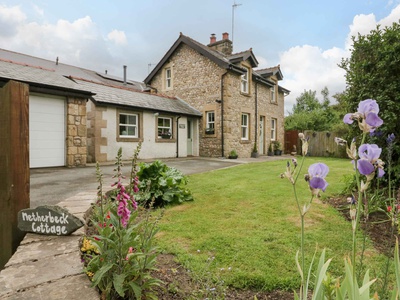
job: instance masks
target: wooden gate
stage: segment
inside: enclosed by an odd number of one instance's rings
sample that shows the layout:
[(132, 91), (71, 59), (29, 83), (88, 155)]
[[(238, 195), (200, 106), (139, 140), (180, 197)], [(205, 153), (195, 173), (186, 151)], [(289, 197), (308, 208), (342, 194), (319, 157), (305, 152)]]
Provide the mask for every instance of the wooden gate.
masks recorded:
[(284, 153), (288, 153), (286, 154), (293, 152), (294, 146), (296, 146), (297, 153), (299, 154), (302, 152), (299, 152), (301, 148), (299, 148), (300, 146), (298, 136), (299, 131), (297, 130), (288, 130), (290, 131), (285, 131), (285, 140)]

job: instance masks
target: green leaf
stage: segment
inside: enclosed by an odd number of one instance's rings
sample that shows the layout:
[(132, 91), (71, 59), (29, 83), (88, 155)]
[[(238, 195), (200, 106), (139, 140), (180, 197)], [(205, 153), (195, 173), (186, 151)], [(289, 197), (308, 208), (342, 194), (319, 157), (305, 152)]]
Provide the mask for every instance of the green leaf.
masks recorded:
[(399, 242), (397, 238), (396, 236), (396, 239), (395, 249), (394, 256), (395, 269), (396, 279), (396, 299), (399, 294), (400, 286), (400, 269), (399, 250)]
[(131, 288), (135, 295), (136, 299), (141, 299), (142, 297), (142, 290), (141, 288), (136, 282), (132, 281), (129, 284), (130, 288)]
[(95, 286), (97, 286), (102, 279), (105, 274), (113, 267), (113, 264), (111, 263), (107, 263), (101, 267), (94, 275), (93, 277), (93, 281), (92, 285)]
[(324, 262), (325, 260), (325, 249), (324, 249), (320, 257), (319, 264), (317, 269), (316, 282), (313, 297), (313, 299), (319, 300), (317, 299), (324, 299), (324, 293), (323, 280), (325, 279), (327, 270), (332, 259), (327, 260), (329, 261)]
[(124, 283), (126, 275), (123, 273), (121, 274), (114, 274), (113, 279), (113, 284), (115, 289), (119, 295), (119, 296), (124, 297), (125, 295)]

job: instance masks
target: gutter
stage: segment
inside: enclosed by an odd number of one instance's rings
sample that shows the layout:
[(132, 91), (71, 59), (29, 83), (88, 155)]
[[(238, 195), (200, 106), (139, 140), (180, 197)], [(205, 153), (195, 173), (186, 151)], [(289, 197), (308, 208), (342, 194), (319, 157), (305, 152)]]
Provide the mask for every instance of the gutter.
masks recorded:
[(176, 128), (177, 128), (176, 130), (177, 134), (176, 143), (176, 158), (180, 157), (179, 156), (179, 119), (181, 118), (180, 114), (177, 118), (176, 123), (177, 123)]
[(225, 72), (225, 73), (221, 75), (221, 100), (220, 98), (221, 104), (221, 157), (225, 157), (224, 154), (224, 78), (226, 74), (227, 76), (228, 71)]
[(254, 142), (257, 147), (258, 128), (257, 126), (258, 116), (258, 84), (256, 80), (255, 82), (255, 133)]

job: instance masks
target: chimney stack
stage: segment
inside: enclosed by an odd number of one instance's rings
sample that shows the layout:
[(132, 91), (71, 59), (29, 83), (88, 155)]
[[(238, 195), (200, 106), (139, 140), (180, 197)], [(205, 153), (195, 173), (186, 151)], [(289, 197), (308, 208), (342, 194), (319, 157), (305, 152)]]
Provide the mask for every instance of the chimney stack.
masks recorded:
[(211, 34), (210, 40), (210, 44), (207, 46), (214, 50), (218, 51), (225, 55), (231, 55), (233, 50), (232, 40), (229, 40), (229, 34), (226, 32), (222, 34), (222, 38), (220, 41), (216, 41), (216, 37), (215, 34)]
[(210, 40), (210, 44), (212, 44), (216, 42), (216, 38), (215, 34), (211, 34)]

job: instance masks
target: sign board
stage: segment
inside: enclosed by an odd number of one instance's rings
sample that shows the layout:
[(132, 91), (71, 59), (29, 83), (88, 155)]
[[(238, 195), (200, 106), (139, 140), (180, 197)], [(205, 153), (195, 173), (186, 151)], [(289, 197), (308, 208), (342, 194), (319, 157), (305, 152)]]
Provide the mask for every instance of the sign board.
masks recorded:
[(185, 129), (185, 124), (179, 124), (179, 128), (181, 129)]
[(39, 206), (33, 209), (24, 209), (18, 212), (18, 228), (22, 231), (35, 233), (45, 235), (69, 235), (84, 225), (82, 221), (64, 208), (57, 206)]

